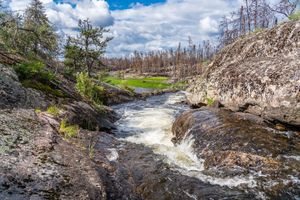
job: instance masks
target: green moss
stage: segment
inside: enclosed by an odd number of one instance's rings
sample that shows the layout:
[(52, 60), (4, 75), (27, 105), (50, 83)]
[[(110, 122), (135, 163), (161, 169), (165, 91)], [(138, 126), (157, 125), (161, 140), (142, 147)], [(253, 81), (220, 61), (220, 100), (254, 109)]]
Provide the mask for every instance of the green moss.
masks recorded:
[(298, 11), (292, 14), (288, 17), (289, 19), (290, 20), (295, 21), (300, 20), (300, 11)]
[(64, 135), (65, 138), (68, 139), (74, 137), (76, 137), (78, 135), (79, 131), (79, 126), (77, 125), (67, 125), (66, 119), (63, 119), (60, 124), (59, 132)]
[(63, 98), (67, 96), (60, 90), (54, 89), (49, 86), (49, 85), (41, 83), (42, 82), (38, 82), (33, 80), (25, 80), (21, 82), (24, 87), (31, 88), (42, 91), (43, 92), (48, 95), (49, 95), (49, 94), (54, 96)]
[(60, 111), (58, 107), (54, 105), (55, 106), (52, 106), (48, 107), (48, 108), (46, 112), (54, 116), (58, 116)]

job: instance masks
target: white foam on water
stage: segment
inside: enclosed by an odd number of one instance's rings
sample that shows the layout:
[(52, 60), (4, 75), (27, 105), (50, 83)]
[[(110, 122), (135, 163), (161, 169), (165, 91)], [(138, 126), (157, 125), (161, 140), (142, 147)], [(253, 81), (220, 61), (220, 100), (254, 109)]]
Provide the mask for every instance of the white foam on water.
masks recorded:
[(252, 175), (245, 177), (238, 176), (227, 178), (219, 178), (206, 175), (201, 172), (204, 170), (204, 161), (196, 156), (193, 149), (194, 140), (191, 135), (186, 138), (178, 145), (174, 145), (171, 140), (173, 137), (171, 129), (175, 118), (176, 109), (171, 106), (167, 106), (183, 101), (185, 96), (181, 93), (172, 95), (166, 100), (165, 104), (160, 107), (147, 107), (139, 110), (129, 109), (127, 108), (123, 114), (122, 118), (119, 122), (118, 126), (119, 130), (127, 132), (131, 131), (135, 133), (122, 139), (126, 141), (151, 147), (156, 154), (164, 156), (164, 161), (170, 165), (174, 169), (180, 172), (184, 175), (197, 178), (205, 182), (222, 186), (237, 187), (242, 184), (247, 184), (248, 187), (252, 188), (258, 186)]

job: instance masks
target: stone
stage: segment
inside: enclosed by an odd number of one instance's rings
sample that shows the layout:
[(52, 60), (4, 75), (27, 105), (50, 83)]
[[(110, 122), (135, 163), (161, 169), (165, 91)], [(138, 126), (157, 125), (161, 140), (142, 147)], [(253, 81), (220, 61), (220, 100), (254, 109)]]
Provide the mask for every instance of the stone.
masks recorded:
[(232, 43), (221, 50), (207, 68), (204, 73), (190, 82), (190, 86), (187, 90), (190, 104), (195, 105), (203, 103), (207, 103), (207, 99), (211, 99), (219, 102), (224, 106), (234, 111), (239, 111), (248, 112), (265, 118), (265, 119), (283, 122), (295, 126), (300, 126), (300, 32), (300, 21), (293, 21), (285, 22), (273, 28), (257, 33), (253, 33)]
[(11, 108), (42, 108), (47, 106), (47, 101), (45, 101), (44, 96), (44, 95), (37, 91), (32, 89), (24, 88), (20, 82), (19, 81), (17, 76), (15, 72), (11, 66), (5, 66), (0, 64), (0, 109)]
[[(204, 169), (203, 173), (207, 174), (214, 177), (226, 178), (243, 177), (247, 176), (259, 180), (259, 185), (252, 187), (265, 192), (270, 199), (274, 199), (278, 198), (282, 195), (287, 198), (291, 198), (300, 191), (300, 187), (296, 180), (300, 178), (299, 173), (300, 162), (292, 159), (288, 159), (290, 154), (292, 158), (297, 158), (300, 154), (300, 136), (290, 131), (286, 132), (277, 130), (260, 117), (248, 113), (234, 112), (228, 110), (209, 107), (203, 107), (201, 108), (188, 111), (179, 116), (174, 123), (172, 129), (174, 135), (173, 142), (177, 145), (187, 139), (192, 138), (193, 142), (192, 146), (195, 154), (198, 158), (203, 160)], [(285, 184), (279, 187), (283, 180), (288, 180)], [(269, 187), (267, 183), (272, 182), (274, 187)]]

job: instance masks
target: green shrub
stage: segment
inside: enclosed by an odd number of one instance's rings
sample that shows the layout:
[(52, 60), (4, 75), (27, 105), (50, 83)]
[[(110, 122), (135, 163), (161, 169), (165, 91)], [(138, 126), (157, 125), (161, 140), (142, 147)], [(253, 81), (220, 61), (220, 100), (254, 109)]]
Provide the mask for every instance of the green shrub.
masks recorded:
[(48, 108), (46, 112), (54, 116), (58, 116), (60, 111), (58, 107), (54, 105), (55, 106), (52, 106), (48, 107)]
[(24, 62), (16, 65), (14, 68), (20, 80), (33, 79), (43, 81), (50, 81), (54, 79), (55, 78), (54, 74), (46, 70), (45, 69), (45, 65), (43, 62), (39, 61), (27, 61), (29, 62)]
[(59, 132), (64, 135), (65, 138), (68, 139), (74, 137), (76, 137), (78, 135), (79, 131), (79, 126), (77, 125), (67, 125), (66, 119), (63, 119), (60, 124)]
[(97, 104), (102, 104), (103, 97), (105, 94), (105, 89), (101, 86), (97, 85), (93, 79), (89, 78), (87, 73), (82, 72), (78, 74), (76, 78), (77, 81), (76, 86), (75, 85), (77, 91), (83, 96), (84, 96)]
[(291, 20), (293, 21), (300, 20), (300, 11), (298, 11), (292, 14), (288, 17), (290, 21)]

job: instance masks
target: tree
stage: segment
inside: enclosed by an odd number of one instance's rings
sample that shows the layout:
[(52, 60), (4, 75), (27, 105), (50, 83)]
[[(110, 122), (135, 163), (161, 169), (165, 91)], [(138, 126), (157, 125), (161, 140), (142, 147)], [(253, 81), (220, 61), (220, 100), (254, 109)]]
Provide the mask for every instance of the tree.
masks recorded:
[(300, 2), (299, 0), (281, 0), (278, 4), (273, 7), (269, 6), (269, 9), (273, 11), (274, 12), (276, 12), (285, 16), (288, 17), (296, 10), (298, 4), (299, 6)]
[(23, 49), (24, 53), (28, 55), (32, 54), (39, 57), (43, 58), (47, 58), (52, 57), (57, 55), (58, 49), (58, 37), (48, 19), (45, 13), (43, 5), (40, 0), (32, 0), (32, 1), (25, 11), (24, 20), (24, 24), (22, 28), (19, 28), (23, 31), (22, 34), (22, 38), (25, 42)]
[(64, 47), (65, 50), (64, 55), (65, 58), (64, 61), (65, 66), (69, 68), (68, 70), (69, 70), (72, 72), (79, 70), (83, 67), (84, 63), (82, 59), (82, 51), (80, 47), (73, 44), (72, 42), (72, 38), (70, 37), (68, 37), (66, 44)]
[(66, 55), (66, 59), (70, 59), (68, 58), (73, 57), (77, 56), (73, 54), (77, 54), (83, 61), (89, 76), (91, 76), (91, 72), (93, 67), (96, 63), (97, 61), (99, 62), (101, 57), (105, 52), (105, 48), (106, 48), (109, 41), (112, 40), (112, 37), (105, 37), (104, 34), (108, 32), (109, 32), (109, 30), (104, 28), (105, 27), (93, 27), (89, 19), (85, 19), (87, 20), (79, 20), (78, 26), (79, 30), (79, 35), (75, 38), (71, 38), (69, 42), (70, 42), (69, 47), (72, 47), (74, 51), (73, 53), (67, 50), (67, 52), (72, 53), (68, 55)]

